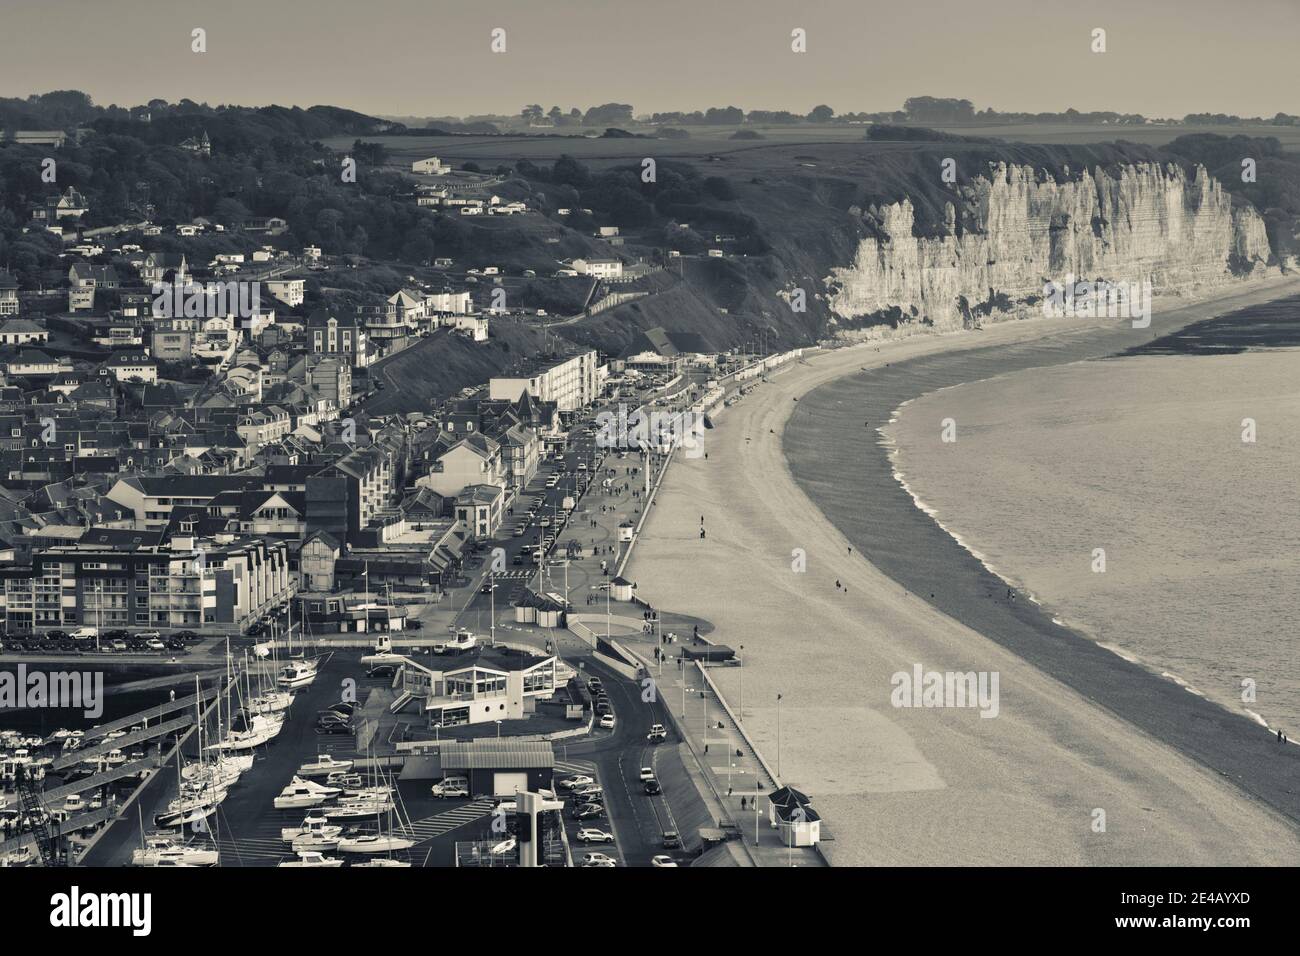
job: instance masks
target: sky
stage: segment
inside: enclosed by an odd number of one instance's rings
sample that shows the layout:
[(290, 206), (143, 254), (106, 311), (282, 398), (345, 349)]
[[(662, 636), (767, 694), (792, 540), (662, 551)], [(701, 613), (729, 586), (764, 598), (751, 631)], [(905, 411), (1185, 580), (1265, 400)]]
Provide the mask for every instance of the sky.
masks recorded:
[[(619, 0), (10, 0), (0, 0), (0, 96), (22, 96), (54, 89), (82, 89), (100, 104), (136, 105), (154, 98), (248, 105), (335, 105), (373, 114), (423, 116), (516, 113), (528, 103), (584, 108), (606, 102), (631, 103), (637, 114), (730, 105), (804, 113), (821, 102), (840, 112), (896, 110), (909, 95), (957, 97), (1005, 111), (1113, 110), (1163, 118), (1204, 111), (1270, 116), (1277, 112), (1300, 113), (1300, 77), (1295, 68), (1300, 26), (1300, 0)], [(806, 30), (807, 53), (791, 52), (791, 30)], [(1091, 52), (1093, 29), (1106, 30), (1106, 53)], [(193, 29), (206, 30), (207, 52), (191, 51)], [(495, 28), (505, 30), (505, 52), (490, 49)]]

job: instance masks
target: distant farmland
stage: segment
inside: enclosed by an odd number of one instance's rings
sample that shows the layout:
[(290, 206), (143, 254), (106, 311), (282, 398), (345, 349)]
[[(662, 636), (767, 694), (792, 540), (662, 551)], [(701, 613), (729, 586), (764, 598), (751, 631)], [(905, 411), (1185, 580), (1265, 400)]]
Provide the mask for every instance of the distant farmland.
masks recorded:
[[(395, 161), (409, 162), (435, 155), (455, 165), (473, 161), (487, 169), (525, 159), (538, 163), (549, 163), (566, 154), (596, 166), (633, 161), (649, 155), (659, 159), (699, 160), (711, 155), (760, 152), (776, 147), (858, 144), (865, 138), (865, 126), (802, 125), (791, 127), (689, 127), (690, 139), (635, 139), (529, 135), (473, 136), (368, 136), (366, 141), (383, 143)], [(1227, 136), (1276, 137), (1287, 150), (1300, 151), (1300, 127), (1270, 126), (1132, 126), (1046, 124), (1028, 125), (931, 127), (943, 132), (1026, 143), (1072, 145), (1120, 140), (1158, 147), (1182, 135), (1212, 133)], [(765, 138), (759, 140), (734, 140), (729, 137), (738, 129), (755, 130)], [(356, 137), (339, 137), (324, 141), (333, 149), (347, 150)]]

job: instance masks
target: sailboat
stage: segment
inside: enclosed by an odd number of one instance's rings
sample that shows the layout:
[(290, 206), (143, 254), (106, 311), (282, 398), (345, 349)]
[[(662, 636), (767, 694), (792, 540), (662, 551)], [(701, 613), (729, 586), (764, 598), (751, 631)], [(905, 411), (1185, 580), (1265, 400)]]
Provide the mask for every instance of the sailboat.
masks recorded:
[(248, 701), (247, 708), (251, 713), (266, 715), (278, 715), (287, 710), (296, 696), (289, 690), (277, 690), (273, 687), (269, 689), (265, 686), (264, 674), (262, 668), (258, 667), (258, 693), (254, 696), (251, 685), (251, 668), (245, 651), (245, 671), (249, 676)]
[[(390, 795), (386, 793), (383, 798), (387, 806), (389, 828), (388, 832), (383, 831), (379, 812), (376, 813), (376, 821), (380, 828), (379, 833), (342, 837), (338, 843), (339, 851), (345, 853), (370, 854), (381, 853), (390, 854), (395, 851), (407, 850), (414, 846), (416, 841), (392, 831), (392, 815), (393, 803)], [(391, 788), (381, 784), (377, 789), (386, 789), (391, 792)]]
[[(253, 754), (242, 754), (226, 753), (214, 759), (207, 767), (217, 769), (217, 778), (232, 773), (236, 778), (241, 774), (250, 770), (253, 764)], [(182, 771), (182, 777), (187, 781), (193, 781), (210, 776), (205, 772), (204, 765), (195, 763), (185, 766)]]
[[(185, 781), (181, 764), (181, 746), (176, 746), (178, 795), (164, 809), (155, 814), (154, 820), (155, 826), (165, 829), (177, 828), (203, 820), (212, 815), (227, 795), (227, 789), (208, 781), (203, 781), (197, 784)], [(204, 728), (201, 713), (202, 696), (199, 690), (199, 682), (197, 674), (195, 678), (196, 696), (195, 702), (199, 757), (202, 767)]]

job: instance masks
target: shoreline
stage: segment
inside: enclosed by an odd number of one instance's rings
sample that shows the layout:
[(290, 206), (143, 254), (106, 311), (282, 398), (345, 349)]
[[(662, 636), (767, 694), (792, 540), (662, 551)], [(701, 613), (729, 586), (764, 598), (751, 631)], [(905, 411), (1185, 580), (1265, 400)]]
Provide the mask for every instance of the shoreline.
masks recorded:
[[(680, 461), (670, 470), (655, 517), (637, 548), (636, 576), (663, 605), (715, 621), (721, 641), (744, 648), (745, 667), (710, 671), (734, 705), (740, 671), (745, 671), (745, 726), (770, 761), (777, 762), (775, 693), (782, 693), (780, 754), (783, 778), (809, 792), (835, 838), (824, 846), (832, 862), (852, 864), (1038, 864), (1275, 863), (1300, 849), (1293, 825), (1192, 760), (1017, 654), (905, 590), (887, 575), (888, 563), (839, 529), (844, 506), (859, 519), (865, 515), (860, 456), (886, 463), (885, 476), (912, 516), (954, 544), (897, 486), (861, 403), (862, 393), (880, 388), (879, 377), (908, 382), (917, 395), (942, 386), (925, 364), (953, 356), (1000, 370), (1013, 346), (1028, 365), (1055, 364), (1043, 354), (1107, 332), (1135, 334), (1104, 320), (1044, 318), (994, 324), (979, 333), (916, 336), (831, 350), (791, 365), (722, 417), (709, 435), (711, 458)], [(914, 664), (1001, 672), (1004, 701), (1000, 720), (981, 721), (976, 713), (889, 707), (889, 675)], [(1300, 292), (1300, 281), (1275, 278), (1159, 313), (1141, 336), (1152, 338), (1199, 319)], [(850, 421), (832, 442), (808, 441), (819, 419)], [(1089, 829), (1088, 813), (1109, 806), (1112, 822), (1104, 834)], [(798, 547), (806, 554), (807, 575), (791, 573), (791, 552)], [(695, 541), (701, 511), (709, 520), (708, 541)], [(837, 500), (835, 489), (848, 484), (848, 501)]]

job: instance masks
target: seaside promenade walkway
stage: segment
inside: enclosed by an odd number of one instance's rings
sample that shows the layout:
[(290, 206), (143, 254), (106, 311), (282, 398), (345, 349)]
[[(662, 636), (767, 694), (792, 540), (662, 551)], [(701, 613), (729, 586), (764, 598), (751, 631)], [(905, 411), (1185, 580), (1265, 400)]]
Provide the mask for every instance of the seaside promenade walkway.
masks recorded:
[[(620, 574), (635, 583), (635, 543), (619, 542), (619, 526), (630, 523), (644, 531), (654, 518), (654, 492), (669, 460), (655, 455), (647, 494), (646, 462), (632, 453), (621, 459), (611, 453), (597, 465), (597, 480), (574, 512), (566, 532), (581, 542), (584, 552), (565, 566), (550, 565), (531, 583), (536, 590), (562, 592), (566, 589), (576, 614), (592, 616), (585, 625), (598, 639), (606, 636), (600, 618), (608, 610), (610, 637), (644, 663), (694, 759), (685, 761), (687, 771), (721, 827), (740, 833), (744, 863), (763, 866), (826, 865), (815, 849), (785, 846), (778, 831), (769, 826), (766, 795), (784, 783), (746, 736), (738, 702), (723, 699), (705, 667), (682, 658), (682, 649), (696, 642), (697, 627), (701, 646), (714, 629), (709, 621), (672, 612), (672, 594), (657, 595), (635, 590), (636, 603), (607, 600), (606, 583)], [(496, 640), (543, 648), (548, 645), (562, 655), (590, 654), (591, 644), (568, 631), (515, 623), (513, 609), (503, 601), (497, 607)], [(648, 604), (660, 617), (640, 634), (618, 622), (641, 618)], [(608, 490), (601, 484), (606, 476), (612, 480)], [(726, 635), (712, 635), (725, 643)], [(830, 837), (823, 823), (823, 839)]]

